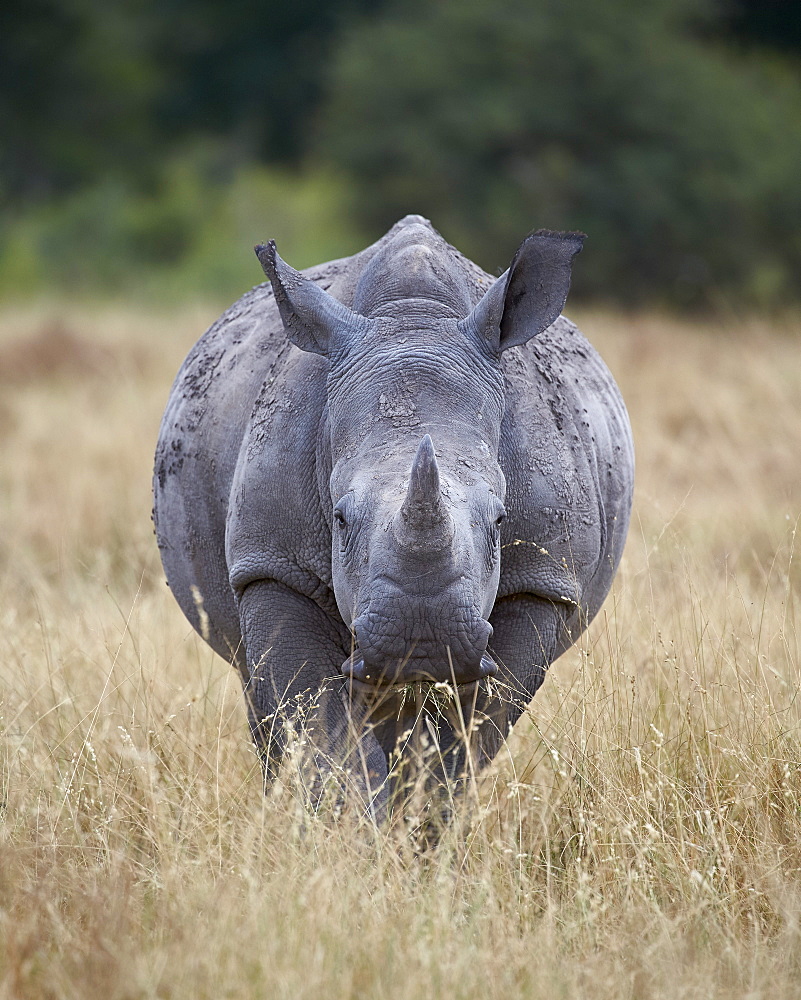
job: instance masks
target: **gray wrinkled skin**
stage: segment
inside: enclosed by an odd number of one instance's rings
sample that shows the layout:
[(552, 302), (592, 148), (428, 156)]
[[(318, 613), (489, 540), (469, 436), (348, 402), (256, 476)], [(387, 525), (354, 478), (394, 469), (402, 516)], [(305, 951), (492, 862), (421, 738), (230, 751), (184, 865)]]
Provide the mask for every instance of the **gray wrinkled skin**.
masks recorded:
[(408, 216), (363, 252), (298, 273), (283, 263), (271, 244), (256, 251), (272, 283), (258, 286), (233, 305), (193, 348), (177, 376), (161, 426), (154, 477), (156, 531), (168, 582), (188, 619), (220, 655), (235, 663), (243, 679), (251, 726), (268, 778), (275, 773), (285, 748), (287, 716), (303, 715), (319, 788), (346, 763), (351, 782), (378, 818), (384, 814), (392, 787), (395, 743), (405, 733), (404, 756), (434, 746), (438, 781), (487, 762), (538, 688), (550, 663), (575, 641), (606, 598), (621, 555), (629, 523), (634, 463), (629, 421), (615, 382), (592, 347), (562, 313), (573, 256), (582, 248), (580, 234), (537, 233), (525, 240), (508, 271), (496, 281), (458, 253), (420, 216)]

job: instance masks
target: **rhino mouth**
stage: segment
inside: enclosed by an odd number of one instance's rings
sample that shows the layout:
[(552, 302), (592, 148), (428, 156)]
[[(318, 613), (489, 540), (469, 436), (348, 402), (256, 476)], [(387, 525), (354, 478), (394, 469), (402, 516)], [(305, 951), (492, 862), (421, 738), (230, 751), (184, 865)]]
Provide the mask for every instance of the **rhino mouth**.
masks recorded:
[(424, 666), (418, 666), (407, 659), (393, 666), (388, 666), (378, 669), (365, 663), (363, 656), (356, 649), (341, 666), (341, 672), (358, 691), (385, 692), (394, 692), (406, 690), (411, 685), (418, 686), (423, 689), (441, 688), (472, 689), (483, 680), (496, 675), (499, 670), (493, 659), (485, 652), (481, 657), (479, 664), (467, 674), (461, 671), (455, 672), (452, 667), (447, 672), (439, 671), (435, 673)]

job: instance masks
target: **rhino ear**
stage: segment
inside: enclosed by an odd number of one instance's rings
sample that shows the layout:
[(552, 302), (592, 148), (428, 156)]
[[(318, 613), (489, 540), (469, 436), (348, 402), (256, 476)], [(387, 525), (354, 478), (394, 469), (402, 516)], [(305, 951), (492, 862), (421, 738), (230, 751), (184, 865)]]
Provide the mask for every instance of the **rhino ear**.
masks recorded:
[(258, 245), (254, 249), (266, 275), (272, 283), (275, 297), (287, 335), (292, 343), (300, 349), (328, 357), (337, 347), (342, 345), (357, 331), (367, 323), (365, 318), (355, 313), (313, 282), (285, 263), (277, 253), (274, 240), (264, 245)]
[(519, 248), (509, 268), (490, 288), (462, 324), (486, 341), (499, 352), (524, 343), (543, 332), (558, 318), (564, 306), (569, 290), (573, 257), (581, 251), (585, 235), (577, 232), (564, 233), (541, 230), (526, 238)]

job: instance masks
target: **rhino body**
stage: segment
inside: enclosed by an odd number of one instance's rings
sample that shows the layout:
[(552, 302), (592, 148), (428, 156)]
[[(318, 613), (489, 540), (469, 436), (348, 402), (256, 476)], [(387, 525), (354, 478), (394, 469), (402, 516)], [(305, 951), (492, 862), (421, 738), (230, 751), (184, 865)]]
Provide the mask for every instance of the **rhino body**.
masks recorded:
[(561, 315), (573, 256), (582, 246), (577, 234), (539, 233), (525, 241), (507, 273), (495, 280), (447, 244), (424, 218), (410, 215), (363, 252), (297, 273), (281, 261), (272, 245), (256, 249), (270, 281), (245, 294), (197, 341), (177, 376), (161, 426), (154, 472), (155, 526), (168, 585), (191, 623), (242, 675), (252, 731), (268, 778), (275, 774), (286, 744), (286, 718), (303, 714), (317, 774), (323, 784), (333, 762), (344, 763), (363, 798), (378, 816), (387, 808), (399, 735), (411, 755), (409, 734), (423, 727), (427, 745), (435, 745), (439, 778), (463, 775), (470, 756), (477, 768), (490, 759), (539, 686), (550, 663), (576, 640), (608, 594), (627, 534), (633, 484), (633, 451), (627, 411), (608, 369), (576, 327)]

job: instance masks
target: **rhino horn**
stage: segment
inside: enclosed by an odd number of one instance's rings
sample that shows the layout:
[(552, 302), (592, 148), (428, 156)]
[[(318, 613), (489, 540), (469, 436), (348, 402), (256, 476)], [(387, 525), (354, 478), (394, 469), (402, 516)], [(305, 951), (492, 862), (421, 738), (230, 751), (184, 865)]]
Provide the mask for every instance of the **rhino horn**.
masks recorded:
[(450, 518), (448, 510), (441, 493), (440, 476), (432, 439), (427, 433), (420, 442), (412, 465), (408, 490), (400, 511), (400, 516), (406, 527), (413, 529), (431, 529), (442, 525), (445, 534), (450, 526)]

